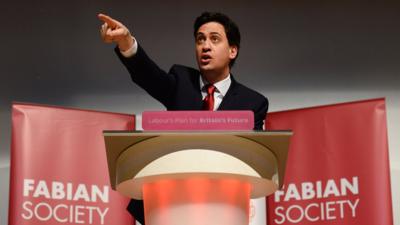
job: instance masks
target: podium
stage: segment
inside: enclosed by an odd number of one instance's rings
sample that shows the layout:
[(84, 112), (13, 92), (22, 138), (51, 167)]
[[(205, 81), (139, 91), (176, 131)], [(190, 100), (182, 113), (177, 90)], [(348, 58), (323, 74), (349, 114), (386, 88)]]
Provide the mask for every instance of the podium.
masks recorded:
[(144, 200), (146, 225), (159, 225), (163, 224), (180, 225), (215, 224), (244, 225), (249, 223), (249, 204), (250, 198), (257, 198), (270, 195), (283, 185), (290, 138), (292, 134), (290, 131), (261, 132), (247, 131), (242, 132), (226, 131), (142, 132), (106, 131), (104, 133), (111, 186), (115, 190), (126, 196), (131, 198)]

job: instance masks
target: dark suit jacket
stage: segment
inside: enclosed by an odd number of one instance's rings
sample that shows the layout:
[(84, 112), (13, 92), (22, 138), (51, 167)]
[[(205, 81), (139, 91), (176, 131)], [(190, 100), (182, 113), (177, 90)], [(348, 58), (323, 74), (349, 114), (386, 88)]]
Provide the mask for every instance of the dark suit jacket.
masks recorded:
[[(192, 68), (174, 64), (168, 73), (159, 68), (147, 55), (140, 45), (135, 56), (128, 58), (122, 56), (118, 48), (114, 49), (122, 62), (126, 67), (131, 75), (132, 80), (165, 106), (169, 110), (202, 110), (202, 97), (200, 89), (200, 72)], [(262, 95), (255, 91), (250, 89), (239, 83), (231, 76), (232, 82), (218, 109), (219, 110), (251, 110), (254, 112), (255, 120), (254, 128), (258, 130), (262, 129), (263, 124), (268, 108), (268, 100)], [(143, 202), (138, 200), (132, 200), (128, 206), (128, 211), (142, 224), (144, 224)]]

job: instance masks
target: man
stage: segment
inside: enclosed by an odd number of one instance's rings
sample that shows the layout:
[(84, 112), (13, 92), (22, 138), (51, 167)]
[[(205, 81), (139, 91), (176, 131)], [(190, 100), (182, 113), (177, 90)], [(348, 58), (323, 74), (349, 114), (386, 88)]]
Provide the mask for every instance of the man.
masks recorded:
[[(230, 71), (238, 55), (240, 46), (240, 33), (236, 24), (225, 15), (218, 13), (205, 12), (195, 20), (194, 29), (196, 57), (199, 70), (175, 64), (168, 73), (159, 68), (147, 55), (127, 28), (120, 22), (104, 14), (98, 14), (99, 19), (104, 22), (101, 28), (101, 36), (106, 43), (117, 43), (116, 53), (129, 72), (134, 82), (144, 89), (153, 97), (159, 101), (169, 110), (250, 110), (254, 111), (255, 121), (254, 128), (261, 131), (268, 108), (268, 100), (262, 95), (237, 82), (233, 77)], [(142, 202), (133, 200), (129, 205), (128, 209), (138, 221), (144, 224)]]

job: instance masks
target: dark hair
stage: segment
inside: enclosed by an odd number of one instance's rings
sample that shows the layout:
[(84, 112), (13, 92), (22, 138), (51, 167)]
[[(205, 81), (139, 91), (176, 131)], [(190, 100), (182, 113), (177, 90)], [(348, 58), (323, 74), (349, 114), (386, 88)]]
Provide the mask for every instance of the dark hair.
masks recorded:
[(221, 13), (215, 12), (203, 12), (200, 16), (196, 18), (194, 25), (194, 36), (196, 37), (197, 32), (200, 27), (204, 24), (208, 23), (209, 22), (215, 22), (219, 23), (224, 27), (228, 42), (230, 46), (236, 46), (237, 48), (237, 54), (235, 58), (230, 61), (230, 66), (231, 68), (234, 64), (239, 54), (240, 42), (240, 34), (238, 26), (227, 16)]

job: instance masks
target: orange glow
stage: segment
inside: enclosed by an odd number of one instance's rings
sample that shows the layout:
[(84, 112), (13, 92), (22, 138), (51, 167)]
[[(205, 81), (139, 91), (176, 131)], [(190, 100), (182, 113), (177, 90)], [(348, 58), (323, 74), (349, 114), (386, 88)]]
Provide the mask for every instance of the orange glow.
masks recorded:
[[(248, 224), (251, 185), (247, 182), (235, 179), (228, 178), (224, 179), (213, 179), (201, 176), (184, 179), (165, 179), (154, 182), (147, 183), (143, 185), (143, 195), (145, 212), (146, 224), (152, 224), (175, 225), (179, 224), (208, 225), (217, 224), (216, 221), (221, 225), (221, 220), (225, 224)], [(238, 216), (240, 216), (240, 222), (238, 222)]]

